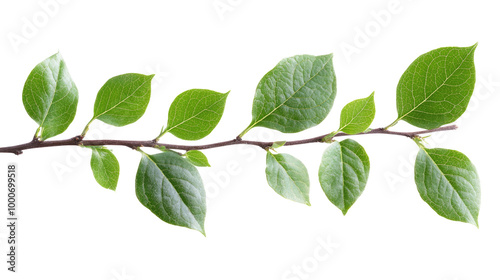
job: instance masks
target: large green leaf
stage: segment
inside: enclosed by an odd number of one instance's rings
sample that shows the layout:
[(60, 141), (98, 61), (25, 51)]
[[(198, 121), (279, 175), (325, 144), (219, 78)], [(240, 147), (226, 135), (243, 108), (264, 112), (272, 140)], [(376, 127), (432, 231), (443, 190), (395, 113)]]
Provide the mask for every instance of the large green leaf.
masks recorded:
[(440, 215), (451, 220), (465, 222), (478, 226), (478, 217), (480, 205), (480, 187), (479, 180), (476, 169), (469, 159), (463, 154), (458, 151), (438, 148), (432, 149), (421, 148), (417, 156), (415, 167), (415, 181), (421, 197), (435, 211)]
[(251, 124), (239, 135), (242, 136), (252, 128), (256, 126), (266, 127), (287, 133), (293, 133), (301, 131), (316, 125), (323, 121), (330, 111), (336, 95), (336, 80), (332, 60), (332, 54), (322, 56), (300, 55), (284, 59), (274, 68), (264, 76), (258, 85), (253, 103)]
[(104, 147), (96, 146), (92, 147), (88, 147), (92, 149), (91, 166), (92, 171), (95, 178), (98, 183), (103, 187), (107, 189), (116, 190), (117, 185), (119, 176), (119, 163), (117, 159), (111, 151)]
[(171, 150), (162, 153), (153, 155), (143, 154), (136, 177), (136, 194), (140, 202), (149, 209), (162, 220), (168, 223), (197, 230), (204, 234), (204, 223), (206, 212), (206, 197), (202, 180), (197, 170), (190, 162)]
[(308, 205), (310, 205), (309, 198), (309, 176), (306, 168), (302, 162), (289, 154), (272, 154), (271, 152), (267, 152), (266, 163), (266, 176), (268, 184), (279, 194), (285, 198)]
[(364, 190), (368, 178), (370, 166), (369, 158), (364, 149), (360, 144), (351, 139), (347, 139), (340, 142), (335, 142), (326, 149), (323, 155), (319, 170), (319, 179), (322, 188), (329, 200), (341, 210), (345, 215), (349, 209), (355, 202)]
[(138, 120), (145, 112), (150, 99), (151, 89), (151, 81), (154, 75), (146, 75), (131, 73), (113, 77), (104, 84), (98, 92), (94, 106), (94, 113), (93, 120), (98, 119), (106, 123), (116, 126), (124, 126), (132, 123)]
[(57, 135), (65, 131), (74, 119), (76, 112), (78, 100), (78, 91), (70, 76), (65, 63), (61, 55), (57, 53), (37, 65), (31, 72), (24, 86), (22, 97), (24, 106), (29, 116), (39, 124), (39, 128), (37, 131), (37, 136), (44, 140)]
[(465, 111), (472, 95), (475, 83), (475, 70), (473, 57), (477, 44), (470, 47), (447, 47), (434, 50), (420, 56), (411, 64), (401, 77), (397, 89), (397, 102), (398, 118), (394, 123), (403, 120), (415, 126), (427, 129), (433, 129), (457, 120)]
[(191, 89), (182, 93), (175, 98), (170, 107), (168, 115), (168, 123), (166, 128), (161, 135), (169, 132), (179, 138), (186, 140), (199, 140), (210, 134), (219, 122), (223, 113), (227, 97), (229, 93), (221, 93), (204, 89)]
[(340, 119), (340, 126), (339, 131), (342, 131), (348, 134), (355, 134), (360, 133), (366, 130), (371, 124), (375, 116), (374, 92), (369, 97), (355, 100), (349, 103), (342, 109)]

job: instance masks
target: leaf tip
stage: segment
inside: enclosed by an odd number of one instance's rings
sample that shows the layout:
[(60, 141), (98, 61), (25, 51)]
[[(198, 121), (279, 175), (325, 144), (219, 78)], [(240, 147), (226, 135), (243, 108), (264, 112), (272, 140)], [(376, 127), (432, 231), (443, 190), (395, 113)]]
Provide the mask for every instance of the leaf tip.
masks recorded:
[(117, 181), (112, 183), (112, 185), (110, 185), (108, 189), (114, 191), (112, 192), (116, 192), (116, 191), (118, 184), (118, 179)]
[(479, 228), (478, 217), (473, 217), (473, 220), (468, 223), (470, 223), (476, 227), (478, 230)]
[(374, 97), (375, 91), (374, 91), (368, 96), (367, 100), (368, 98), (369, 102), (374, 102)]
[(474, 53), (478, 45), (478, 42), (476, 42), (476, 43), (468, 47), (464, 47), (463, 49), (469, 50), (473, 53)]

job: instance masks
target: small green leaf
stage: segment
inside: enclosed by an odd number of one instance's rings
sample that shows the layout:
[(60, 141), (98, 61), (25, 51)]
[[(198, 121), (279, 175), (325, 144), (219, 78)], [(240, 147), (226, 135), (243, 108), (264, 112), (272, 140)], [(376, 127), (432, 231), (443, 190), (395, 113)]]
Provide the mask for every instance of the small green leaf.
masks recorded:
[(480, 205), (480, 187), (479, 180), (476, 169), (469, 159), (463, 154), (458, 151), (438, 148), (432, 149), (421, 148), (417, 156), (415, 167), (415, 181), (421, 197), (435, 212), (444, 217), (451, 220), (469, 223), (478, 226), (478, 217)]
[(357, 134), (365, 131), (371, 124), (375, 116), (374, 91), (369, 97), (355, 100), (349, 103), (342, 109), (340, 119), (340, 126), (339, 131), (349, 134)]
[(273, 143), (271, 147), (271, 149), (276, 149), (281, 147), (285, 145), (286, 143), (286, 141), (277, 141)]
[(168, 149), (166, 147), (157, 145), (153, 148), (155, 148), (163, 152), (168, 151)]
[(448, 47), (436, 49), (422, 55), (415, 60), (402, 75), (397, 88), (397, 102), (398, 118), (393, 124), (401, 119), (417, 127), (428, 129), (433, 129), (457, 120), (465, 111), (474, 89), (475, 79), (474, 53), (477, 44), (470, 47)]
[(319, 170), (319, 179), (322, 188), (329, 200), (341, 210), (344, 216), (362, 193), (365, 188), (369, 173), (370, 165), (369, 158), (364, 149), (360, 144), (351, 139), (347, 139), (340, 142), (335, 142), (326, 149), (323, 155)]
[(24, 106), (29, 116), (40, 125), (36, 136), (44, 140), (62, 133), (67, 129), (75, 117), (78, 100), (78, 91), (70, 76), (65, 63), (61, 55), (58, 53), (46, 59), (35, 67), (31, 72), (24, 86), (22, 97)]
[(201, 167), (210, 167), (210, 165), (207, 158), (203, 152), (196, 150), (191, 150), (186, 152), (186, 157), (193, 165)]
[(184, 92), (176, 97), (170, 107), (168, 115), (168, 123), (166, 128), (157, 139), (168, 132), (184, 140), (199, 140), (210, 134), (219, 122), (222, 116), (224, 110), (227, 97), (229, 93), (221, 93), (204, 89), (192, 89)]
[(309, 176), (306, 168), (302, 162), (289, 154), (272, 154), (271, 152), (267, 152), (266, 163), (266, 176), (268, 184), (279, 194), (285, 198), (308, 205), (310, 205), (309, 198)]
[(104, 147), (96, 146), (88, 147), (92, 149), (91, 166), (92, 171), (95, 178), (98, 183), (104, 188), (112, 190), (116, 190), (117, 185), (118, 181), (120, 168), (119, 163), (117, 159), (111, 151)]
[(154, 75), (146, 75), (131, 73), (113, 77), (104, 84), (98, 92), (94, 106), (94, 115), (92, 120), (98, 119), (108, 124), (116, 126), (124, 126), (133, 123), (143, 116), (145, 112), (150, 99), (151, 89), (151, 81)]
[(204, 227), (204, 223), (206, 212), (206, 197), (202, 180), (197, 170), (189, 161), (172, 151), (167, 151), (162, 153), (153, 155), (143, 154), (136, 177), (136, 194), (140, 202), (162, 220), (170, 224), (181, 226), (197, 230), (205, 235)]
[(322, 122), (331, 110), (336, 94), (336, 80), (332, 60), (332, 54), (322, 56), (300, 55), (284, 59), (274, 68), (264, 76), (258, 84), (253, 103), (251, 124), (239, 135), (242, 136), (255, 126), (259, 126), (277, 130), (286, 133), (295, 133), (314, 126)]

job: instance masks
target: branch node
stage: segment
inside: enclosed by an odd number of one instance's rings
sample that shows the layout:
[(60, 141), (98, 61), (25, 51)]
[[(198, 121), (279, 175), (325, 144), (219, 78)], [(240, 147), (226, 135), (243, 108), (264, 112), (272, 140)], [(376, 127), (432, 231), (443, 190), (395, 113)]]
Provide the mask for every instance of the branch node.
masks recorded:
[(82, 142), (83, 138), (83, 137), (82, 135), (78, 135), (78, 136), (73, 137), (73, 141), (77, 144), (80, 144)]
[(387, 128), (376, 128), (374, 129), (369, 130), (371, 131), (367, 131), (363, 132), (363, 134), (367, 134), (368, 132), (375, 133), (379, 133), (377, 132), (384, 133), (385, 131), (390, 132)]
[(13, 153), (16, 155), (20, 155), (24, 152), (21, 150), (15, 150)]
[(266, 143), (261, 143), (263, 144), (257, 145), (260, 147), (266, 151), (266, 152), (270, 150), (269, 149), (273, 148), (272, 147), (272, 144), (270, 145)]
[(327, 143), (332, 143), (336, 141), (332, 138), (335, 138), (330, 134), (329, 134), (325, 136), (319, 140), (318, 141), (318, 142)]

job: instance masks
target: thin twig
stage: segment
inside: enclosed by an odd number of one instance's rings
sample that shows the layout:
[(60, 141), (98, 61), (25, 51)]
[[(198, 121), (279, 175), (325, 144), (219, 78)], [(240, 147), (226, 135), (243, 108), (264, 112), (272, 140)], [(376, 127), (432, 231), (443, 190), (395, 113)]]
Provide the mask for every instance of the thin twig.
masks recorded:
[[(274, 142), (265, 142), (248, 140), (244, 140), (239, 137), (231, 140), (202, 145), (182, 145), (162, 143), (158, 143), (153, 140), (141, 141), (108, 139), (102, 140), (82, 140), (82, 136), (77, 136), (72, 138), (61, 140), (40, 141), (36, 138), (29, 142), (23, 144), (5, 147), (0, 147), (0, 153), (12, 153), (17, 155), (22, 154), (24, 150), (50, 147), (65, 146), (123, 146), (135, 149), (142, 147), (152, 147), (150, 148), (164, 147), (168, 149), (188, 151), (191, 150), (202, 150), (233, 145), (241, 145), (241, 144), (258, 146), (264, 149), (272, 146)], [(450, 125), (433, 129), (410, 132), (400, 132), (387, 130), (384, 128), (379, 128), (353, 135), (342, 133), (337, 133), (333, 138), (347, 136), (364, 135), (381, 134), (396, 135), (411, 138), (416, 138), (423, 134), (441, 131), (457, 130), (457, 125)], [(324, 137), (330, 135), (326, 134), (306, 139), (290, 141), (285, 142), (285, 146), (301, 145), (311, 143), (323, 142)]]

